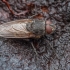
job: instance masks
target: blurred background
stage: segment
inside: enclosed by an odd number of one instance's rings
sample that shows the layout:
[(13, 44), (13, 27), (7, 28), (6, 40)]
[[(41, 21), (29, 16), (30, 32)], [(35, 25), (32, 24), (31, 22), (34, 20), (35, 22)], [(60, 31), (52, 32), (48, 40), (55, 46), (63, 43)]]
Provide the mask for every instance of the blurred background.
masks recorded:
[(0, 38), (0, 70), (70, 70), (70, 0), (0, 0), (0, 24), (2, 24), (11, 21), (21, 19), (41, 19), (45, 20), (49, 19), (53, 21), (53, 22), (57, 27), (56, 31), (54, 31), (56, 32), (50, 35), (47, 35), (44, 37), (38, 40), (32, 40), (36, 42), (35, 46), (38, 45), (38, 47), (35, 47), (39, 56), (36, 55), (33, 48), (32, 47), (31, 42), (30, 44), (30, 39), (26, 41), (27, 40), (21, 39), (10, 39)]

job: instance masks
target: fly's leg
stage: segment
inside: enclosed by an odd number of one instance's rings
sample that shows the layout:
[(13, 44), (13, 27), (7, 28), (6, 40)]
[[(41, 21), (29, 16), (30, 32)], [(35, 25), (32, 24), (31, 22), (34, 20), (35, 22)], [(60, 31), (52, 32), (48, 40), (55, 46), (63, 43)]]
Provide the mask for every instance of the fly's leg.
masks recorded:
[(33, 43), (32, 41), (31, 44), (33, 48), (36, 55), (39, 56)]

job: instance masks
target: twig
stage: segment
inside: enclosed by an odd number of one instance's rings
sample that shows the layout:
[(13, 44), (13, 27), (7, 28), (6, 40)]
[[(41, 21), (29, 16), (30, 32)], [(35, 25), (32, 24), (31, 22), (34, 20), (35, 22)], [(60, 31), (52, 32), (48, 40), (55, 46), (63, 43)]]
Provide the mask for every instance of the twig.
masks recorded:
[(9, 4), (6, 0), (2, 0), (7, 6), (11, 13), (14, 14), (14, 13)]
[(7, 6), (10, 11), (13, 15), (17, 15), (18, 16), (22, 14), (24, 15), (29, 11), (27, 10), (23, 12), (17, 13), (14, 12), (9, 4), (6, 0), (2, 0)]

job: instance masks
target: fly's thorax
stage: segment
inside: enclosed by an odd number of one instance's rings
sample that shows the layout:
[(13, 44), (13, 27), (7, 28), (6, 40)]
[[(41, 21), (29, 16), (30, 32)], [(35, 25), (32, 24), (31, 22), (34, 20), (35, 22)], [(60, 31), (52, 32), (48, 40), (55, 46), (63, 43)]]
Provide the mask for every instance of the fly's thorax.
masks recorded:
[(34, 20), (33, 22), (26, 25), (27, 30), (31, 32), (36, 35), (40, 35), (41, 36), (45, 34), (45, 21), (41, 20)]

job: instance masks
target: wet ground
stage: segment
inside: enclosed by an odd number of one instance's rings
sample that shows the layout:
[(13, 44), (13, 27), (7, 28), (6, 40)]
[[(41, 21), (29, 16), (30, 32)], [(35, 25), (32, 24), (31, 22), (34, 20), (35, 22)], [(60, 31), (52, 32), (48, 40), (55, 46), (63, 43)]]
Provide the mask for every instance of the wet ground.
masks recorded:
[[(0, 23), (4, 23), (10, 21), (18, 19), (26, 18), (37, 19), (43, 19), (45, 20), (49, 19), (53, 21), (57, 27), (57, 28), (54, 34), (50, 35), (47, 35), (39, 40), (38, 43), (38, 48), (36, 47), (38, 55), (38, 57), (35, 53), (34, 50), (31, 45), (30, 41), (27, 41), (23, 39), (8, 39), (0, 38), (0, 70), (70, 70), (70, 1), (68, 0), (56, 0), (58, 1), (54, 0), (1, 0), (0, 3)], [(35, 41), (37, 41), (36, 39)]]

